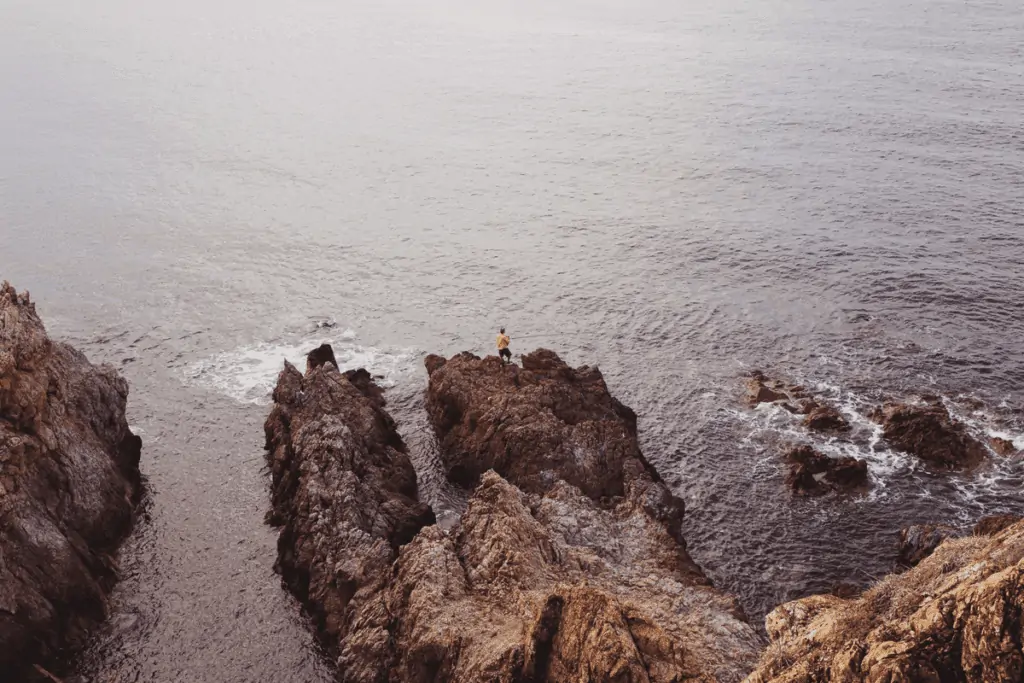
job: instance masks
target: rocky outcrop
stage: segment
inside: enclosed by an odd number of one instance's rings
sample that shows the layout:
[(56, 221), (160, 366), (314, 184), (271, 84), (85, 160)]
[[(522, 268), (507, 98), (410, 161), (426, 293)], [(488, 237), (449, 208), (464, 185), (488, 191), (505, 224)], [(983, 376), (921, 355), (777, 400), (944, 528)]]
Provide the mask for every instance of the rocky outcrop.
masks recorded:
[(96, 367), (71, 346), (50, 340), (27, 294), (20, 295), (6, 282), (0, 289), (0, 680), (25, 680), (64, 654), (81, 646), (90, 628), (105, 617), (106, 596), (117, 578), (113, 553), (132, 525), (134, 508), (142, 491), (138, 466), (142, 441), (131, 433), (125, 418), (128, 383), (109, 366)]
[(999, 515), (992, 515), (984, 517), (976, 523), (972, 530), (973, 534), (979, 536), (992, 536), (997, 534), (1012, 525), (1024, 519), (1021, 515), (1009, 514), (1001, 514)]
[(956, 528), (943, 524), (920, 524), (906, 527), (900, 531), (898, 544), (897, 565), (904, 568), (914, 567), (933, 553), (940, 544), (949, 539), (956, 538), (959, 534)]
[(430, 507), (417, 501), (416, 475), (391, 416), (386, 413), (382, 396), (365, 372), (339, 373), (333, 363), (314, 364), (305, 376), (287, 362), (273, 393), (274, 406), (265, 423), (267, 456), (272, 478), (272, 510), (267, 520), (280, 528), (277, 568), (287, 585), (313, 615), (322, 643), (336, 657), (346, 681), (384, 681), (396, 657), (392, 633), (393, 619), (384, 600), (399, 547), (410, 541), (421, 528), (435, 521)]
[(652, 516), (663, 522), (680, 543), (683, 505), (667, 488), (639, 450), (635, 413), (610, 395), (600, 371), (593, 367), (571, 368), (554, 353), (543, 349), (522, 356), (522, 368), (502, 365), (497, 357), (480, 358), (466, 352), (447, 360), (432, 355), (425, 360), (429, 375), (427, 410), (441, 445), (441, 454), (450, 480), (467, 487), (475, 484), (483, 473), (491, 468), (525, 492), (543, 494), (562, 481), (576, 487), (603, 506), (614, 506), (624, 495), (643, 502)]
[(806, 415), (803, 422), (805, 426), (812, 430), (821, 431), (845, 431), (850, 429), (849, 423), (835, 407), (825, 405), (814, 404)]
[(748, 679), (749, 683), (792, 683), (809, 681), (886, 683), (928, 681), (962, 681), (968, 683), (1005, 683), (1023, 679), (1022, 612), (1024, 608), (1024, 522), (1019, 522), (992, 536), (973, 536), (944, 542), (931, 556), (906, 573), (887, 577), (857, 599), (845, 600), (832, 596), (814, 596), (779, 606), (766, 620), (772, 642), (754, 673)]
[(761, 644), (731, 598), (702, 583), (695, 584), (673, 538), (639, 506), (625, 502), (611, 511), (600, 507), (576, 488), (560, 481), (543, 496), (525, 494), (493, 472), (485, 473), (458, 526), (447, 536), (437, 526), (426, 529), (401, 551), (388, 604), (392, 614), (401, 615), (395, 635), (400, 659), (390, 681), (514, 682), (615, 681), (663, 683), (688, 680), (737, 682), (752, 668)]
[(884, 439), (894, 447), (916, 456), (932, 465), (944, 468), (970, 467), (979, 464), (986, 456), (985, 448), (979, 441), (969, 434), (963, 425), (952, 418), (944, 405), (938, 400), (918, 404), (904, 403), (890, 403), (882, 407), (874, 416), (882, 425)]
[[(431, 417), (445, 420), (444, 448), (459, 449), (457, 461), (475, 476), (455, 472), (454, 479), (477, 486), (462, 517), (448, 532), (433, 523), (429, 508), (416, 502), (415, 476), (378, 393), (367, 388), (360, 373), (339, 373), (328, 363), (304, 375), (288, 365), (280, 376), (265, 431), (274, 486), (272, 522), (282, 525), (278, 569), (315, 617), (322, 639), (338, 660), (338, 678), (346, 683), (433, 683), (607, 681), (662, 683), (685, 680), (738, 682), (754, 665), (762, 643), (732, 598), (713, 588), (678, 540), (682, 508), (639, 454), (633, 413), (610, 397), (597, 369), (570, 369), (549, 351), (525, 355), (523, 370), (464, 355), (448, 361), (429, 356)], [(508, 481), (492, 469), (480, 471), (470, 453), (506, 469)], [(512, 456), (535, 460), (515, 466)]]
[(808, 445), (801, 445), (790, 449), (786, 456), (790, 466), (786, 481), (792, 492), (797, 495), (818, 495), (837, 490), (852, 490), (865, 486), (867, 482), (868, 468), (865, 460), (850, 457), (834, 458), (827, 457)]
[(998, 437), (993, 437), (989, 439), (989, 446), (997, 455), (1004, 456), (1010, 456), (1015, 455), (1019, 452), (1013, 441)]

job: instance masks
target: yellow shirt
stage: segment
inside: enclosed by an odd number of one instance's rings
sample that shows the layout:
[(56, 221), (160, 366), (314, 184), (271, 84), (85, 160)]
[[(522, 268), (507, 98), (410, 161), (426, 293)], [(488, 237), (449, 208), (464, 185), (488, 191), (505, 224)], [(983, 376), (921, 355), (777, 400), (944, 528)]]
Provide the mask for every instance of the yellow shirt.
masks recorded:
[(502, 350), (508, 348), (510, 342), (510, 338), (508, 335), (500, 334), (497, 337), (497, 346), (498, 350)]

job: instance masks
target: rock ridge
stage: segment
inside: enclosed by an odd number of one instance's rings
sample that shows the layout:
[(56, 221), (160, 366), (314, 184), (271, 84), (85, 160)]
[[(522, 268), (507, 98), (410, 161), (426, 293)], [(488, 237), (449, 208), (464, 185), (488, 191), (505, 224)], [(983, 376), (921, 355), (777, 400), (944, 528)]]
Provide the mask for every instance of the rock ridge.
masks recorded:
[(106, 598), (118, 576), (114, 552), (131, 527), (142, 489), (139, 467), (142, 440), (131, 432), (124, 416), (129, 384), (110, 366), (93, 366), (84, 355), (68, 345), (50, 340), (28, 294), (20, 294), (6, 281), (0, 288), (0, 680), (46, 679), (45, 668), (59, 667), (64, 656), (82, 646), (90, 629), (106, 616)]
[(639, 452), (634, 413), (610, 396), (597, 368), (571, 369), (549, 350), (525, 355), (523, 369), (502, 368), (496, 359), (428, 357), (428, 407), (444, 451), (452, 481), (475, 488), (462, 517), (449, 532), (434, 524), (430, 508), (416, 501), (415, 474), (373, 380), (364, 373), (339, 373), (331, 362), (313, 363), (305, 376), (288, 364), (280, 375), (266, 427), (274, 506), (269, 520), (280, 525), (279, 570), (316, 619), (320, 636), (338, 662), (338, 679), (346, 683), (453, 681), (551, 682), (572, 681), (738, 681), (752, 669), (762, 645), (733, 598), (714, 589), (681, 544), (682, 507)]

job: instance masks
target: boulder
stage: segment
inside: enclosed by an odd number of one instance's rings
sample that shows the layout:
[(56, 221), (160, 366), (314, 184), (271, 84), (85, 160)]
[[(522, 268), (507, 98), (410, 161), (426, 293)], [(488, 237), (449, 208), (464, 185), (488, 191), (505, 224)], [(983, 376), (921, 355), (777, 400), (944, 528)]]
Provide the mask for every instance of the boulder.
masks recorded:
[(523, 355), (521, 368), (502, 365), (497, 357), (480, 358), (466, 352), (441, 363), (429, 356), (425, 362), (430, 372), (426, 408), (440, 443), (441, 456), (451, 481), (471, 488), (486, 470), (493, 469), (523, 491), (542, 495), (563, 480), (604, 506), (612, 506), (632, 488), (645, 500), (652, 514), (663, 522), (681, 542), (680, 528), (684, 503), (669, 491), (654, 468), (644, 459), (637, 442), (637, 415), (611, 395), (597, 367), (570, 368), (552, 351), (542, 349)]
[(911, 571), (886, 577), (858, 598), (845, 600), (832, 596), (813, 596), (779, 606), (766, 619), (772, 644), (764, 653), (755, 671), (748, 678), (747, 683), (791, 683), (810, 681), (885, 683), (928, 681), (961, 681), (967, 683), (1002, 683), (1021, 680), (1024, 669), (1022, 610), (1024, 603), (1024, 522), (1019, 522), (992, 536), (976, 536), (947, 540)]
[(986, 457), (984, 446), (966, 431), (963, 425), (953, 420), (944, 405), (937, 400), (920, 404), (894, 403), (885, 405), (875, 415), (882, 425), (884, 439), (894, 447), (916, 456), (933, 465), (944, 468), (970, 467), (979, 463)]
[(307, 353), (307, 358), (306, 373), (308, 374), (313, 370), (327, 363), (332, 363), (337, 370), (338, 366), (333, 350), (333, 347), (327, 342)]
[(399, 548), (435, 519), (430, 507), (418, 501), (416, 476), (402, 440), (390, 415), (386, 412), (383, 396), (365, 371), (342, 374), (329, 362), (315, 367), (305, 376), (287, 362), (273, 393), (274, 405), (265, 423), (267, 459), (272, 478), (272, 509), (267, 521), (280, 528), (276, 569), (313, 617), (322, 644), (337, 659), (347, 681), (382, 681), (394, 659), (393, 624), (383, 597)]
[(942, 524), (922, 524), (905, 527), (900, 532), (898, 545), (897, 562), (899, 567), (913, 567), (932, 554), (939, 545), (948, 539), (957, 537), (959, 533), (955, 528)]
[(996, 454), (1002, 456), (1011, 456), (1017, 454), (1018, 450), (1013, 441), (998, 437), (992, 437), (989, 441), (989, 445)]
[(19, 295), (6, 281), (0, 288), (0, 680), (34, 680), (43, 668), (52, 668), (63, 655), (82, 646), (90, 629), (106, 615), (106, 598), (116, 579), (115, 550), (132, 526), (134, 509), (141, 494), (139, 463), (142, 441), (131, 432), (124, 416), (129, 384), (110, 366), (95, 366), (71, 346), (50, 340), (27, 293)]
[(807, 428), (818, 431), (845, 431), (850, 429), (849, 423), (836, 408), (827, 405), (815, 404), (806, 414), (803, 423)]
[(787, 484), (793, 493), (799, 495), (817, 495), (837, 490), (848, 490), (862, 487), (867, 483), (867, 461), (850, 457), (830, 458), (820, 453), (807, 444), (791, 448), (786, 456), (790, 468), (787, 478)]

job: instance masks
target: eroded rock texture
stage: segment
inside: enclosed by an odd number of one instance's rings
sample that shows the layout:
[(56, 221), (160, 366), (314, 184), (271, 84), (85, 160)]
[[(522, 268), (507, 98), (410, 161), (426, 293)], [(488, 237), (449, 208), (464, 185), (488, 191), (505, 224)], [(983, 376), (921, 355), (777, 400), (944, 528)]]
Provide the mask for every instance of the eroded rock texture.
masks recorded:
[(267, 455), (272, 477), (272, 511), (267, 521), (281, 527), (277, 568), (291, 590), (306, 606), (314, 618), (322, 641), (338, 661), (346, 681), (385, 681), (394, 662), (393, 619), (385, 604), (385, 591), (391, 579), (392, 564), (401, 545), (408, 543), (422, 527), (435, 521), (430, 507), (418, 502), (415, 473), (393, 421), (384, 409), (384, 400), (365, 372), (340, 373), (332, 363), (314, 364), (306, 376), (286, 362), (273, 394), (274, 406), (265, 423)]
[(983, 445), (969, 433), (963, 425), (952, 418), (941, 402), (935, 400), (921, 403), (893, 403), (884, 405), (874, 416), (882, 425), (884, 438), (894, 447), (916, 456), (933, 465), (944, 468), (970, 467), (979, 463), (987, 456)]
[(430, 375), (426, 406), (441, 445), (441, 455), (452, 481), (471, 487), (484, 471), (493, 469), (523, 491), (542, 494), (564, 480), (603, 506), (612, 506), (625, 495), (643, 503), (653, 517), (662, 521), (682, 546), (681, 523), (684, 507), (682, 501), (674, 497), (642, 455), (637, 440), (635, 413), (611, 395), (597, 367), (570, 368), (554, 352), (542, 349), (522, 356), (522, 368), (502, 365), (496, 357), (479, 358), (465, 352), (446, 361), (433, 355), (425, 360)]
[[(526, 355), (522, 370), (463, 355), (451, 360), (429, 357), (431, 414), (448, 404), (444, 447), (458, 452), (450, 461), (461, 463), (476, 488), (460, 521), (448, 532), (433, 524), (429, 508), (416, 502), (415, 476), (377, 390), (366, 373), (339, 374), (330, 363), (312, 368), (305, 377), (288, 365), (281, 374), (266, 429), (274, 486), (273, 522), (283, 525), (279, 546), (280, 570), (317, 619), (322, 639), (339, 660), (339, 679), (347, 683), (508, 682), (610, 682), (739, 681), (752, 667), (762, 644), (732, 598), (714, 590), (678, 540), (682, 509), (639, 454), (633, 413), (610, 397), (597, 369), (571, 370), (551, 352)], [(490, 470), (504, 466), (509, 480)]]
[(1018, 522), (991, 536), (973, 536), (945, 541), (915, 568), (903, 574), (888, 576), (858, 599), (846, 600), (832, 596), (814, 596), (779, 606), (766, 620), (772, 642), (749, 683), (843, 682), (904, 683), (959, 681), (970, 683), (1008, 683), (1024, 679), (1024, 652), (1022, 648), (1022, 612), (1024, 608), (1024, 522)]
[(0, 288), (0, 680), (21, 680), (36, 673), (35, 664), (50, 668), (60, 656), (81, 646), (89, 629), (105, 616), (106, 596), (117, 578), (113, 553), (131, 527), (141, 488), (138, 469), (142, 441), (130, 431), (125, 416), (128, 383), (110, 366), (95, 366), (71, 346), (50, 340), (27, 294), (19, 294), (6, 282)]

